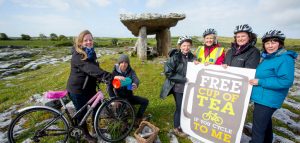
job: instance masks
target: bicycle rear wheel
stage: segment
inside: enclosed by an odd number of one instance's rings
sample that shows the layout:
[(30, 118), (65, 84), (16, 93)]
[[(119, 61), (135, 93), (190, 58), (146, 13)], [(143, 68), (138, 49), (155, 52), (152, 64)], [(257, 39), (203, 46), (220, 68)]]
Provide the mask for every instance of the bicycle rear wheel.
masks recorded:
[(43, 142), (47, 143), (52, 142), (66, 142), (68, 139), (68, 131), (69, 127), (67, 122), (65, 118), (57, 111), (48, 107), (32, 107), (17, 114), (16, 118), (14, 118), (9, 127), (8, 134), (8, 138), (9, 142), (13, 143), (26, 142), (38, 142), (43, 143)]
[(133, 127), (135, 119), (135, 113), (133, 108), (130, 103), (123, 99), (118, 98), (114, 98), (106, 102), (104, 102), (98, 110), (96, 114), (94, 125), (96, 133), (104, 140), (108, 142), (117, 142), (123, 139), (128, 136), (128, 135), (131, 131)]

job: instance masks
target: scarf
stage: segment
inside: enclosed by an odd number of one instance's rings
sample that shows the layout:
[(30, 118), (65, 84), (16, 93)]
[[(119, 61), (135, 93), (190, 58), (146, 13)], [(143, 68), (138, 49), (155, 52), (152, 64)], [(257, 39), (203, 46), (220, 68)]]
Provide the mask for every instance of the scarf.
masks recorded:
[(95, 53), (94, 48), (89, 48), (85, 47), (84, 50), (86, 52), (88, 60), (91, 61), (93, 61), (95, 59), (94, 55)]

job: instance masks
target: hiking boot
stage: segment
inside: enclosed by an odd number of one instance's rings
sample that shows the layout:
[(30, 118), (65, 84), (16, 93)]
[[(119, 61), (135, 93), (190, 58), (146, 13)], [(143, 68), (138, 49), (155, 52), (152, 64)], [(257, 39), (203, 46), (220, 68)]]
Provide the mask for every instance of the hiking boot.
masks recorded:
[(187, 137), (188, 135), (187, 134), (183, 132), (181, 128), (174, 128), (173, 131), (176, 136), (181, 137)]
[(141, 122), (142, 122), (142, 118), (136, 118), (135, 122), (134, 123), (134, 127), (138, 128)]
[(89, 134), (86, 134), (82, 137), (87, 141), (89, 142), (87, 143), (97, 143), (97, 139), (93, 137)]
[(83, 136), (86, 141), (88, 141), (88, 143), (97, 143), (97, 138), (92, 137), (89, 132), (87, 126), (86, 122), (85, 124), (82, 125)]

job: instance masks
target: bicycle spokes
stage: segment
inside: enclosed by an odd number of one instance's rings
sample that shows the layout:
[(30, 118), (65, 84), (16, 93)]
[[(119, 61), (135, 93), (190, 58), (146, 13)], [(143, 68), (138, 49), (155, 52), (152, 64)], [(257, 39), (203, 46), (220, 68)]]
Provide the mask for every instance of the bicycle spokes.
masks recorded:
[(102, 137), (105, 141), (112, 142), (121, 140), (127, 136), (131, 130), (133, 126), (134, 120), (134, 111), (131, 105), (123, 100), (112, 100), (116, 102), (109, 102), (104, 106), (100, 108), (96, 116), (95, 126), (97, 134)]
[(51, 112), (53, 111), (48, 109), (42, 108), (38, 108), (36, 109), (32, 109), (24, 112), (17, 116), (13, 121), (9, 129), (9, 139), (13, 142), (25, 142), (23, 141), (30, 142), (55, 142), (59, 141), (64, 142), (67, 140), (68, 136), (68, 126), (66, 121), (60, 115), (55, 112)]

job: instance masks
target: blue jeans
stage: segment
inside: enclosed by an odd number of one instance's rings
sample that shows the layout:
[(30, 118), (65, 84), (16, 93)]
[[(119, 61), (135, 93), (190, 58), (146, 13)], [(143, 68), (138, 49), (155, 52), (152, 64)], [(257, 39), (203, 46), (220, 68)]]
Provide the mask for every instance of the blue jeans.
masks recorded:
[(183, 93), (173, 92), (173, 94), (175, 101), (176, 105), (176, 109), (174, 115), (174, 128), (176, 128), (180, 127), (180, 123), (181, 109), (182, 101), (183, 97)]
[(276, 108), (272, 108), (259, 104), (255, 103), (254, 106), (253, 118), (252, 137), (252, 143), (272, 143), (273, 138), (272, 121), (272, 117), (273, 113), (277, 110)]

